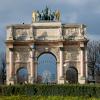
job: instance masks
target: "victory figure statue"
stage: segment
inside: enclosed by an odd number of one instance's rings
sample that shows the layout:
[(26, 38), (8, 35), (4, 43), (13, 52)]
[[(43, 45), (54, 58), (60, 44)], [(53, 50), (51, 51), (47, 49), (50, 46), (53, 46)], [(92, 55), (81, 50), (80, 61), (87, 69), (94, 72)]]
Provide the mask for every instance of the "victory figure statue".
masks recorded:
[(32, 16), (32, 22), (40, 21), (39, 20), (39, 12), (37, 11), (33, 11)]
[(58, 10), (56, 10), (55, 15), (55, 20), (60, 21), (60, 11)]
[(32, 22), (35, 22), (36, 20), (36, 11), (33, 11), (32, 16)]

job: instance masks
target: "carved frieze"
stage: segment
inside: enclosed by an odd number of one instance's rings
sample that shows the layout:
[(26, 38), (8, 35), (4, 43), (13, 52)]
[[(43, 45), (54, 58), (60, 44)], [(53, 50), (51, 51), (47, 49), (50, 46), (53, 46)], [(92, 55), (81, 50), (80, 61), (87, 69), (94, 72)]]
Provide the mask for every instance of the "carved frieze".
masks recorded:
[(61, 28), (58, 28), (54, 29), (56, 28), (52, 29), (54, 28), (50, 28), (48, 29), (38, 29), (36, 30), (36, 34), (35, 38), (39, 40), (56, 40), (60, 38), (61, 36)]
[(30, 36), (30, 30), (28, 29), (15, 29), (15, 33), (14, 31), (15, 35), (14, 33), (14, 39), (17, 40), (28, 40)]
[(74, 38), (78, 37), (79, 33), (79, 28), (67, 28), (66, 30), (65, 28), (64, 35), (64, 39), (76, 39)]

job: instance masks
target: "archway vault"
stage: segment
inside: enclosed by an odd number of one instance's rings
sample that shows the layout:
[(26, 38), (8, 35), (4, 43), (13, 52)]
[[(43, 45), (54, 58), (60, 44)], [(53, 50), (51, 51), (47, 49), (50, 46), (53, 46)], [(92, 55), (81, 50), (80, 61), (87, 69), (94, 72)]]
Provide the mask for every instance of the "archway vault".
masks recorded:
[(56, 56), (58, 55), (56, 55), (50, 51), (45, 51), (43, 52), (42, 52), (38, 55), (37, 60), (41, 55), (46, 54), (50, 54), (54, 56), (57, 62), (57, 57)]
[(66, 77), (65, 75), (67, 83), (69, 83), (73, 84), (78, 83), (78, 70), (73, 66), (72, 66), (68, 67), (68, 69), (66, 71)]
[(57, 79), (57, 59), (55, 55), (53, 53), (49, 52), (45, 52), (41, 53), (38, 57), (37, 73), (37, 82), (40, 83), (56, 83)]
[(28, 82), (28, 71), (27, 67), (19, 67), (21, 68), (17, 69), (16, 74), (16, 83), (19, 84), (27, 84)]

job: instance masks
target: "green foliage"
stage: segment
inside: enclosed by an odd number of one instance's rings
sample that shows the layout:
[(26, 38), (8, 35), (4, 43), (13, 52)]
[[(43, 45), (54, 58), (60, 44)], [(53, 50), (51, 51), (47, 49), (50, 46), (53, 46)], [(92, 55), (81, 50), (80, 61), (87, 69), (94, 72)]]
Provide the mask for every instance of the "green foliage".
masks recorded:
[(100, 95), (100, 85), (80, 85), (78, 84), (74, 85), (70, 84), (62, 85), (42, 85), (44, 84), (39, 85), (33, 84), (35, 85), (26, 84), (28, 85), (13, 85), (5, 86), (7, 85), (1, 86), (0, 87), (0, 95), (4, 96), (19, 95), (34, 96), (78, 96), (93, 97), (98, 97), (99, 99)]
[(86, 97), (76, 96), (75, 97), (71, 96), (26, 96), (22, 95), (20, 96), (0, 96), (0, 100), (100, 100), (99, 98), (90, 97)]

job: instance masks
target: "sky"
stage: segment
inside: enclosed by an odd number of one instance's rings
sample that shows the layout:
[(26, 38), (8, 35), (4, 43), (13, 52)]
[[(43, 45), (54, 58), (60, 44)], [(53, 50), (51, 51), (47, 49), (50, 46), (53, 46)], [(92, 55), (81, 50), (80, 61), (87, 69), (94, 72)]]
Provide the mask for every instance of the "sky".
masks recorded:
[(61, 12), (61, 22), (64, 23), (79, 23), (87, 25), (87, 35), (89, 39), (95, 40), (99, 40), (100, 36), (99, 34), (100, 20), (100, 0), (0, 0), (1, 1), (0, 4), (0, 47), (1, 45), (0, 51), (4, 50), (6, 37), (6, 26), (10, 24), (22, 24), (24, 22), (26, 24), (30, 24), (32, 20), (31, 15), (33, 10), (40, 10), (40, 11), (45, 8), (46, 4), (52, 11), (56, 11), (54, 10), (59, 9)]

